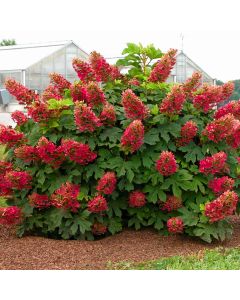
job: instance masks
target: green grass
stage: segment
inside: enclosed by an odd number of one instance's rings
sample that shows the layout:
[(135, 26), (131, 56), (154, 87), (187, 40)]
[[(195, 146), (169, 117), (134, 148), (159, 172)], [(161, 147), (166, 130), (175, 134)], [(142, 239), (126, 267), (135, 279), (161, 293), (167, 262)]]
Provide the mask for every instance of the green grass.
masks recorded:
[(190, 256), (176, 256), (168, 258), (162, 258), (158, 260), (153, 261), (149, 261), (143, 262), (139, 264), (135, 264), (127, 262), (118, 263), (116, 264), (108, 263), (108, 269), (121, 270), (240, 270), (240, 248), (225, 249), (223, 248), (218, 248), (214, 250), (208, 250), (200, 251), (198, 254)]

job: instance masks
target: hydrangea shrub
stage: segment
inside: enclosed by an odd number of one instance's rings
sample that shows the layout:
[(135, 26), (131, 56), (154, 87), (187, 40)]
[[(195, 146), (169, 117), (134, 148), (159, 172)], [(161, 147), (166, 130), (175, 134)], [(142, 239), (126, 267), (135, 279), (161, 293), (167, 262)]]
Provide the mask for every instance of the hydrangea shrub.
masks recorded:
[[(183, 84), (170, 84), (165, 82), (175, 64), (177, 51), (172, 48), (165, 54), (151, 45), (146, 47), (129, 43), (123, 52), (124, 58), (117, 61), (117, 66), (112, 66), (97, 52), (92, 52), (88, 63), (76, 57), (72, 64), (80, 80), (71, 83), (58, 73), (50, 74), (51, 83), (40, 96), (10, 78), (6, 82), (6, 88), (20, 103), (25, 105), (27, 113), (15, 112), (11, 116), (17, 124), (16, 128), (0, 125), (0, 143), (7, 146), (7, 160), (0, 162), (0, 195), (7, 198), (9, 206), (0, 209), (0, 224), (7, 225), (18, 224), (18, 234), (31, 233), (55, 238), (72, 239), (89, 239), (119, 232), (125, 227), (132, 227), (137, 230), (143, 227), (152, 227), (164, 233), (184, 233), (210, 242), (214, 239), (223, 240), (231, 234), (232, 228), (228, 218), (238, 210), (239, 161), (238, 155), (240, 124), (239, 102), (232, 102), (216, 111), (216, 106), (227, 99), (233, 91), (233, 84), (229, 82), (221, 86), (201, 85), (201, 74), (195, 73)], [(124, 76), (120, 71), (120, 67), (127, 67), (128, 72)]]

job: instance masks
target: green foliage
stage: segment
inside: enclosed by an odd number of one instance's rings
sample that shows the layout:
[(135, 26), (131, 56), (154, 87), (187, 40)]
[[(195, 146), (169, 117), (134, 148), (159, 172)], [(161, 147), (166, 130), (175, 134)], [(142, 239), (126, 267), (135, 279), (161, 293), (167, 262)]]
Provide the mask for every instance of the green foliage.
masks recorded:
[(9, 46), (16, 45), (16, 43), (15, 39), (4, 39), (0, 42), (0, 46)]

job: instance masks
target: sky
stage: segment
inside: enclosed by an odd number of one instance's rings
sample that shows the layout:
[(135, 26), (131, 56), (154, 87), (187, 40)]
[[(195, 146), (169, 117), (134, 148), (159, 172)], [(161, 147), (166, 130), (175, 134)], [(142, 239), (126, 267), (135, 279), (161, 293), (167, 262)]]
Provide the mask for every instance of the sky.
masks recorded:
[(132, 0), (111, 1), (107, 0), (95, 1), (69, 0), (64, 2), (52, 0), (32, 1), (27, 0), (17, 1), (13, 0), (8, 2), (1, 3), (1, 11), (8, 12), (0, 16), (0, 40), (4, 38), (15, 38), (18, 44), (64, 40), (73, 40), (83, 49), (87, 52), (95, 50), (107, 57), (121, 56), (121, 53), (127, 42), (141, 43), (145, 45), (152, 43), (157, 47), (164, 51), (170, 48), (182, 49), (181, 35), (183, 35), (183, 50), (190, 58), (212, 77), (225, 81), (240, 78), (240, 42), (239, 7), (238, 0), (218, 1), (213, 0), (209, 1), (205, 0), (198, 1), (192, 0), (171, 1), (151, 0), (138, 1)]

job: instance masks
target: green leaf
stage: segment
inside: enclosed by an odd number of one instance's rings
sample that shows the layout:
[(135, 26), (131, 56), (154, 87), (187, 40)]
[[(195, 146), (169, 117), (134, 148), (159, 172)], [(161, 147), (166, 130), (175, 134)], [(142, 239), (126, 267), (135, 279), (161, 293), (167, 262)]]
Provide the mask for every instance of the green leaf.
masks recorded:
[(152, 129), (151, 129), (145, 134), (144, 139), (144, 143), (151, 145), (155, 145), (159, 140), (159, 133), (158, 129), (154, 128)]

